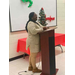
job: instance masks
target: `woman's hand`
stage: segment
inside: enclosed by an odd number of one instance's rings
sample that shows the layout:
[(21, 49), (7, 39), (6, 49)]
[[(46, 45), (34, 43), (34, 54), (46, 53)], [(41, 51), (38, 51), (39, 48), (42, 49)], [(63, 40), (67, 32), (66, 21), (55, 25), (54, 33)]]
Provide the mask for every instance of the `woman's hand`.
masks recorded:
[(47, 28), (48, 27), (43, 27), (43, 30), (46, 30)]

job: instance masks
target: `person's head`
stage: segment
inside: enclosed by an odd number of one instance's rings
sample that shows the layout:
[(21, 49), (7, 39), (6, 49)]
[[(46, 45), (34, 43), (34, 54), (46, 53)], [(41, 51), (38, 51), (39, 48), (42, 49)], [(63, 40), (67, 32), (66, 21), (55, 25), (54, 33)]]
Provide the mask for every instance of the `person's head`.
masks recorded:
[(29, 15), (29, 20), (26, 24), (26, 28), (25, 26), (27, 33), (28, 31), (27, 26), (30, 20), (31, 21), (36, 22), (37, 18), (37, 16), (35, 12), (31, 12)]
[(29, 21), (34, 21), (34, 23), (37, 19), (37, 16), (35, 12), (31, 12), (29, 15)]

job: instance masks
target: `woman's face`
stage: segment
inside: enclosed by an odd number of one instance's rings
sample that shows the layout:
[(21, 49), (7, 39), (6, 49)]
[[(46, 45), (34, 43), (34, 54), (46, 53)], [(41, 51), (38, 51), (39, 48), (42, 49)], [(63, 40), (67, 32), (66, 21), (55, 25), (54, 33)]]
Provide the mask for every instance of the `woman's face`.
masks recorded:
[(35, 21), (37, 20), (37, 16), (34, 12), (34, 15), (32, 19)]

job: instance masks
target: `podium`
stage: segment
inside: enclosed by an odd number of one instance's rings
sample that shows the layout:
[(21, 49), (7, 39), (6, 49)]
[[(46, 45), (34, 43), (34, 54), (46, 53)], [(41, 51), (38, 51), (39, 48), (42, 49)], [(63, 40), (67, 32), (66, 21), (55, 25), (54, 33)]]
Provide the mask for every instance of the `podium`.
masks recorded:
[(42, 71), (41, 75), (56, 75), (56, 74), (58, 70), (57, 68), (56, 70), (55, 59), (55, 43), (54, 34), (54, 30), (57, 28), (55, 27), (50, 27), (50, 28), (44, 31), (39, 33), (40, 37), (40, 46), (41, 50), (42, 64)]

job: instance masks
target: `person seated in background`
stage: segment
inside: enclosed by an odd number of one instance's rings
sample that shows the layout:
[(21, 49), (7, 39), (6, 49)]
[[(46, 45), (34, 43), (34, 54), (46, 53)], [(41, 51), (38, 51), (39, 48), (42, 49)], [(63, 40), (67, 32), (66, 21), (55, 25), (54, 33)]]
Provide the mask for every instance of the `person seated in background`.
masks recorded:
[(38, 73), (43, 71), (39, 69), (36, 67), (36, 57), (39, 51), (40, 52), (41, 51), (40, 48), (39, 42), (40, 44), (39, 38), (39, 34), (37, 33), (44, 31), (42, 30), (46, 30), (48, 28), (46, 27), (41, 25), (40, 23), (36, 22), (37, 20), (37, 16), (35, 12), (31, 12), (29, 15), (29, 19), (27, 23), (26, 24), (26, 28), (25, 26), (27, 33), (28, 31), (28, 36), (26, 42), (26, 50), (27, 50), (29, 46), (30, 51), (29, 62), (29, 66), (28, 70), (33, 72), (34, 73)]

